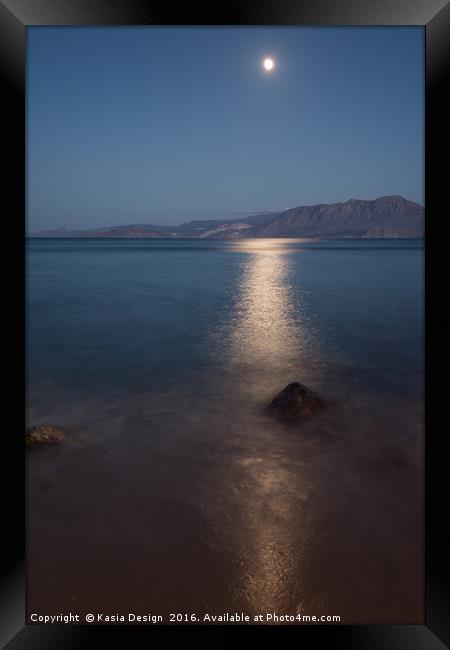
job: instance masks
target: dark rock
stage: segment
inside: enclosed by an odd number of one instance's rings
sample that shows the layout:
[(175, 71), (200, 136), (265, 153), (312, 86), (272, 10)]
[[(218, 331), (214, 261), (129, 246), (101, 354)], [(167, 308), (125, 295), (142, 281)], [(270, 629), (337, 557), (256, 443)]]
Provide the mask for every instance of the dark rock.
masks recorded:
[(38, 425), (27, 430), (25, 437), (26, 445), (31, 446), (46, 444), (53, 444), (62, 442), (66, 440), (66, 435), (60, 428), (50, 425)]
[(324, 406), (324, 401), (314, 392), (298, 382), (293, 382), (288, 385), (279, 393), (274, 398), (271, 402), (268, 408), (270, 414), (280, 419), (295, 421), (302, 417), (311, 415)]

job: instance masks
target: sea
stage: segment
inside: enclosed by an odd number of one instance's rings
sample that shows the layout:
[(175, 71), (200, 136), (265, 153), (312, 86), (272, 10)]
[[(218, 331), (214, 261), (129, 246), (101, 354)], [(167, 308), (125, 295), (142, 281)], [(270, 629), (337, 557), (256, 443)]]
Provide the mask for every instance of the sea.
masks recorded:
[[(424, 621), (424, 496), (424, 241), (395, 239), (309, 241), (298, 239), (31, 239), (26, 240), (26, 425), (51, 424), (67, 432), (66, 443), (27, 450), (27, 613), (68, 612), (163, 616), (164, 623), (203, 624), (204, 617), (240, 613), (256, 624), (279, 622), (265, 615), (284, 617), (279, 624), (301, 622), (291, 616), (339, 616), (342, 624), (418, 624)], [(265, 409), (277, 392), (297, 380), (326, 399), (326, 408), (295, 423), (275, 420)]]

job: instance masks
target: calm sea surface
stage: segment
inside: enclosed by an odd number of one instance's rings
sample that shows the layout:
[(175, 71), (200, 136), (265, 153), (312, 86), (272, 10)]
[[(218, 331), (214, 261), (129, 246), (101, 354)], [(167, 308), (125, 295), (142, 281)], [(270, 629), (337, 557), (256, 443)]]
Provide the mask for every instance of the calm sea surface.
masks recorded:
[[(47, 423), (62, 427), (70, 436), (69, 443), (28, 453), (28, 612), (193, 613), (214, 613), (340, 615), (343, 623), (422, 623), (423, 613), (423, 502), (423, 243), (418, 240), (355, 240), (311, 242), (285, 239), (226, 242), (206, 240), (114, 240), (34, 239), (27, 242), (27, 425)], [(330, 400), (332, 406), (299, 426), (279, 424), (264, 413), (264, 405), (292, 380), (302, 382)]]

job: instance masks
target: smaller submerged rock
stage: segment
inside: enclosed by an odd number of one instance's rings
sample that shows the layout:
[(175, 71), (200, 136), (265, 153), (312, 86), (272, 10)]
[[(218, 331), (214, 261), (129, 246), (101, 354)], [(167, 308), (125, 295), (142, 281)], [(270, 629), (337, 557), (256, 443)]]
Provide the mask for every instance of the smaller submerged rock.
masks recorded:
[(29, 428), (25, 435), (26, 446), (32, 446), (46, 444), (53, 444), (65, 441), (67, 437), (63, 430), (57, 427), (50, 425), (39, 425)]
[(275, 396), (269, 405), (268, 408), (270, 414), (282, 420), (296, 421), (300, 419), (304, 416), (309, 416), (324, 406), (324, 401), (314, 392), (299, 382), (293, 382), (288, 385), (279, 393)]

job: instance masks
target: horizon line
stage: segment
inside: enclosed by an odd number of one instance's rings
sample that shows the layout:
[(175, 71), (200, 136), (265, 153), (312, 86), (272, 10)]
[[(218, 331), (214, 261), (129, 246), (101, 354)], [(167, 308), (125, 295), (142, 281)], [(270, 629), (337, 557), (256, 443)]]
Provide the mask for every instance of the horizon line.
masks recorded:
[[(137, 223), (120, 224), (111, 226), (109, 225), (79, 228), (56, 227), (54, 228), (44, 228), (34, 231), (30, 231), (30, 235), (45, 232), (63, 231), (67, 232), (88, 231), (127, 227), (154, 227), (167, 229), (172, 228), (178, 228), (184, 225), (188, 225), (196, 221), (202, 222), (213, 221), (226, 223), (230, 221), (238, 221), (231, 216), (229, 219), (211, 218), (197, 219), (193, 219), (176, 224)], [(372, 199), (364, 199), (350, 198), (344, 201), (339, 201), (327, 203), (308, 203), (284, 208), (280, 210), (275, 209), (250, 211), (250, 210), (237, 211), (232, 214), (240, 214), (249, 216), (254, 216), (273, 213), (275, 215), (295, 209), (327, 205), (342, 205), (351, 201), (371, 202), (388, 198), (398, 198), (420, 206), (420, 207), (425, 208), (420, 202), (405, 198), (402, 194), (384, 194)]]

